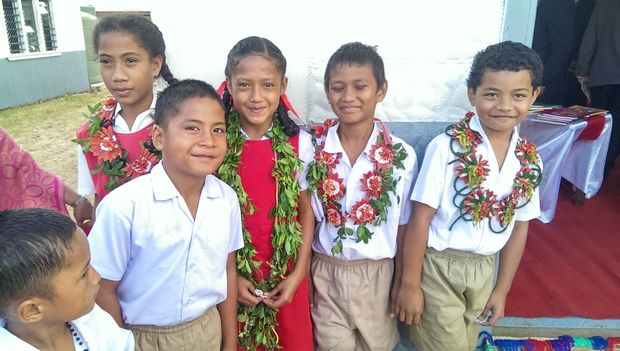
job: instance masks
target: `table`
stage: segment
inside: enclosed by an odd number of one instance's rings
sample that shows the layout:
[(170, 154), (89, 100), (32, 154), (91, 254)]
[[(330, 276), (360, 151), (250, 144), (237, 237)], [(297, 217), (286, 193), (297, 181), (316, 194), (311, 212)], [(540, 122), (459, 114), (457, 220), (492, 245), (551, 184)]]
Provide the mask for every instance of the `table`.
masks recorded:
[(536, 144), (543, 163), (543, 177), (540, 188), (541, 216), (537, 218), (546, 224), (554, 219), (560, 185), (563, 178), (570, 182), (583, 197), (589, 199), (597, 193), (601, 186), (603, 178), (604, 167), (611, 131), (612, 122), (611, 115), (607, 114), (605, 118), (605, 125), (599, 137), (594, 140), (577, 140), (582, 131), (586, 128), (587, 124), (585, 120), (575, 122), (565, 125), (555, 125), (536, 122), (526, 119), (520, 126), (520, 135)]

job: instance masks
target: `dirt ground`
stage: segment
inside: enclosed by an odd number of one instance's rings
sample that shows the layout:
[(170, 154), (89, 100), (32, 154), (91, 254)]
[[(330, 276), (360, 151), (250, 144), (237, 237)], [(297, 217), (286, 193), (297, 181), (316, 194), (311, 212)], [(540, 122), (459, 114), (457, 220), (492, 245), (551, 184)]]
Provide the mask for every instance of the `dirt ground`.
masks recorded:
[(110, 94), (105, 89), (100, 91), (67, 95), (52, 99), (18, 107), (0, 110), (0, 127), (6, 129), (20, 145), (30, 152), (40, 165), (59, 176), (65, 183), (74, 188), (77, 182), (76, 145), (71, 141), (75, 136), (76, 129), (86, 120), (82, 114), (87, 112), (87, 106), (94, 104)]

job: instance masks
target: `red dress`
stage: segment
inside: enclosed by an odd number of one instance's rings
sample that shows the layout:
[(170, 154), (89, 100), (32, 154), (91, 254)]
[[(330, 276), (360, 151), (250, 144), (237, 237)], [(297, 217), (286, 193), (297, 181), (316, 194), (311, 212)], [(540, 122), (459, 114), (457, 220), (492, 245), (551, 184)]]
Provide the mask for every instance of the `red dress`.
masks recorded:
[[(243, 147), (240, 165), (238, 169), (243, 188), (256, 209), (253, 214), (244, 216), (245, 225), (252, 237), (252, 244), (256, 247), (257, 253), (254, 259), (262, 262), (257, 278), (269, 276), (269, 268), (266, 263), (271, 259), (273, 251), (271, 242), (274, 220), (268, 214), (275, 205), (276, 197), (276, 183), (271, 173), (275, 163), (271, 140), (246, 140)], [(280, 308), (276, 316), (278, 323), (277, 331), (280, 344), (284, 350), (307, 351), (313, 351), (312, 326), (309, 307), (309, 297), (307, 279), (304, 279), (297, 290), (291, 303)], [(299, 135), (288, 139), (298, 155)]]
[[(141, 146), (142, 142), (147, 141), (154, 123), (151, 123), (150, 125), (134, 133), (115, 133), (116, 138), (123, 149), (127, 151), (127, 161), (130, 163), (139, 157), (141, 153)], [(105, 186), (110, 178), (101, 171), (91, 175), (95, 187), (95, 191), (100, 202), (112, 189), (105, 189)], [(91, 171), (99, 165), (98, 157), (89, 151), (84, 154), (89, 168)], [(76, 132), (78, 139), (90, 137), (88, 130), (90, 123), (86, 122)]]

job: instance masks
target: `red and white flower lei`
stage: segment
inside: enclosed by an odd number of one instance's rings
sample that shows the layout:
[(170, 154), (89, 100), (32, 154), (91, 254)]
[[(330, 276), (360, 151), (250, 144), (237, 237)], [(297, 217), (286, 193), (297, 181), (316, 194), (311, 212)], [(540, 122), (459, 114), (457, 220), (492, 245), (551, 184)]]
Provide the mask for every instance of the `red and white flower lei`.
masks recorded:
[(109, 179), (105, 186), (106, 189), (113, 189), (130, 180), (150, 172), (153, 166), (158, 163), (161, 158), (161, 152), (154, 147), (151, 136), (141, 145), (140, 154), (134, 161), (130, 162), (127, 159), (127, 153), (118, 142), (117, 138), (113, 129), (115, 118), (115, 108), (117, 103), (115, 99), (111, 97), (87, 108), (91, 114), (86, 116), (90, 123), (88, 130), (89, 137), (80, 139), (74, 139), (73, 141), (81, 145), (83, 149), (84, 153), (90, 152), (97, 157), (99, 164), (92, 172), (95, 173), (102, 172), (107, 175)]
[[(482, 187), (489, 173), (488, 161), (477, 154), (477, 146), (482, 143), (482, 137), (478, 132), (471, 129), (469, 123), (475, 113), (469, 111), (464, 118), (446, 129), (446, 134), (451, 137), (450, 150), (457, 158), (450, 163), (456, 162), (456, 175), (453, 186), (456, 193), (453, 199), (454, 205), (459, 208), (460, 216), (452, 223), (450, 230), (458, 220), (472, 221), (477, 226), (485, 219), (489, 219), (489, 228), (495, 233), (503, 233), (513, 220), (516, 210), (526, 205), (531, 199), (542, 178), (542, 171), (540, 167), (540, 161), (535, 145), (520, 137), (513, 152), (519, 161), (521, 166), (514, 179), (512, 192), (499, 200), (494, 192)], [(491, 220), (493, 217), (497, 217), (500, 228), (495, 228)], [(461, 201), (457, 203), (459, 196)]]
[[(393, 178), (394, 168), (404, 169), (402, 162), (408, 155), (401, 144), (393, 144), (384, 125), (380, 131), (376, 141), (371, 148), (369, 157), (373, 165), (373, 170), (365, 173), (360, 181), (360, 188), (365, 194), (364, 198), (356, 202), (349, 211), (343, 210), (340, 200), (346, 195), (346, 188), (343, 182), (335, 170), (342, 156), (340, 153), (334, 154), (325, 151), (325, 138), (330, 127), (338, 123), (338, 119), (327, 119), (323, 125), (312, 128), (311, 132), (315, 149), (314, 161), (310, 164), (307, 177), (311, 189), (316, 191), (322, 203), (327, 222), (339, 229), (331, 251), (334, 254), (342, 252), (343, 240), (350, 238), (360, 242), (368, 243), (373, 234), (366, 226), (371, 225), (378, 226), (387, 219), (387, 209), (391, 204), (389, 193), (393, 194), (400, 200), (396, 194), (396, 187), (397, 179)], [(345, 225), (350, 219), (357, 227), (356, 232)]]

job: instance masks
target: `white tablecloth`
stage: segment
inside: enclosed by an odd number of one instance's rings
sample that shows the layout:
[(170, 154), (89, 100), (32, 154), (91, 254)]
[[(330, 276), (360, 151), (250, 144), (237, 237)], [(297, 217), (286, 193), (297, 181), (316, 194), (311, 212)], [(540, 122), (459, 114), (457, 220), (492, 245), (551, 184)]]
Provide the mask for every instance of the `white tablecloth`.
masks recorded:
[(545, 223), (551, 222), (555, 214), (561, 179), (564, 178), (586, 194), (586, 198), (590, 198), (598, 192), (602, 184), (604, 167), (611, 131), (612, 122), (611, 115), (607, 114), (604, 128), (600, 136), (594, 140), (577, 140), (582, 131), (587, 127), (587, 121), (581, 121), (562, 126), (535, 122), (527, 119), (520, 125), (520, 135), (536, 144), (543, 163), (543, 177), (540, 189), (541, 215), (538, 219)]

